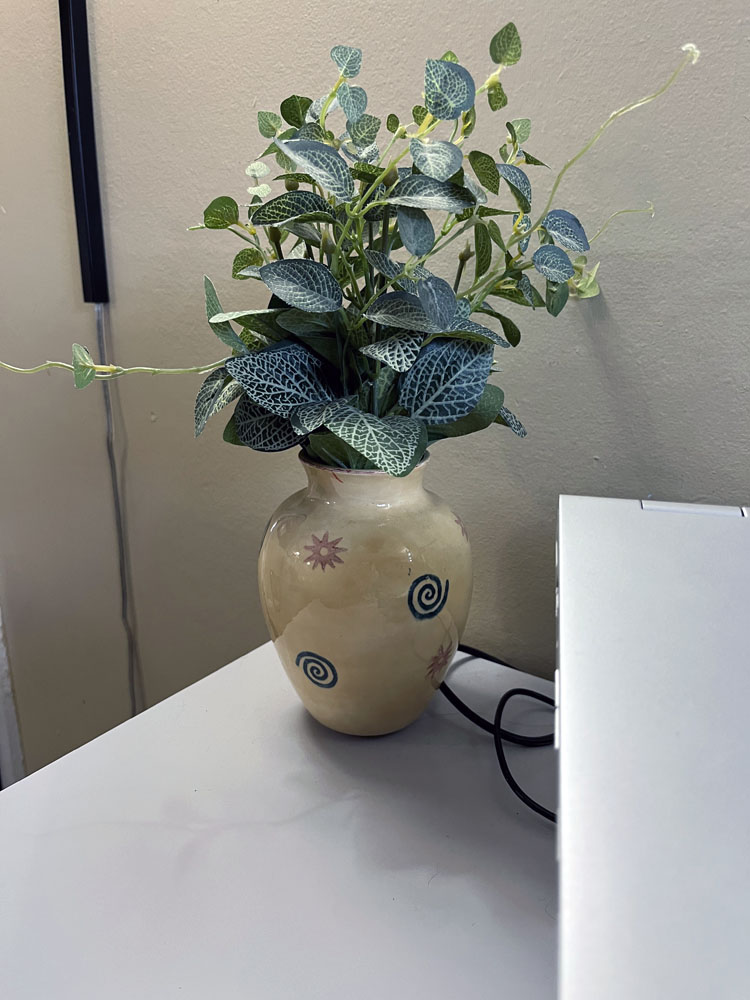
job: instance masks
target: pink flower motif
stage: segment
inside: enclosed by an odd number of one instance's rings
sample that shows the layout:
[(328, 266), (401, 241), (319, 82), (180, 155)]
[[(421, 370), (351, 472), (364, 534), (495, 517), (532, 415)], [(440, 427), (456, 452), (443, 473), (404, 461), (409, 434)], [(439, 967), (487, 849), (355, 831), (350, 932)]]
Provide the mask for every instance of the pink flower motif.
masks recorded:
[(454, 521), (459, 526), (464, 537), (468, 542), (469, 537), (468, 532), (464, 524), (459, 516), (455, 516)]
[(440, 686), (442, 675), (451, 662), (454, 654), (453, 646), (450, 642), (447, 647), (440, 646), (438, 652), (434, 655), (427, 668), (427, 677), (436, 689)]
[(326, 566), (335, 568), (336, 564), (343, 564), (344, 560), (339, 557), (338, 553), (348, 551), (346, 547), (341, 547), (337, 544), (342, 540), (342, 536), (333, 540), (329, 540), (329, 531), (320, 538), (312, 534), (313, 545), (305, 545), (305, 549), (310, 551), (311, 555), (306, 558), (304, 562), (311, 563), (313, 569), (319, 565), (324, 573)]

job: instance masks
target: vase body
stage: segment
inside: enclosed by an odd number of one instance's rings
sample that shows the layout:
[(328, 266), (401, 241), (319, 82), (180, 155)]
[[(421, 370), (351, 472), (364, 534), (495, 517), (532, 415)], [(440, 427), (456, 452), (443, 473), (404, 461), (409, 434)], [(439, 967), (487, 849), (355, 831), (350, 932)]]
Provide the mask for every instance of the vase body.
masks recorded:
[(302, 459), (309, 485), (283, 502), (271, 517), (259, 556), (259, 585), (265, 620), (287, 675), (306, 708), (321, 723), (337, 731), (355, 735), (381, 735), (401, 729), (420, 715), (444, 678), (468, 617), (472, 584), (470, 545), (462, 522), (438, 496), (423, 487), (424, 462), (405, 478), (395, 478), (381, 472), (334, 469)]

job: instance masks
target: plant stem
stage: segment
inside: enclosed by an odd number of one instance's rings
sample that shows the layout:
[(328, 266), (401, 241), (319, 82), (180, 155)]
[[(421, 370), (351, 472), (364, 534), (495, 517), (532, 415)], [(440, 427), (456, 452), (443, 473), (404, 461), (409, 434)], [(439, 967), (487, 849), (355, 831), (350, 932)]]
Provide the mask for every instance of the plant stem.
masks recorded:
[(333, 88), (324, 102), (319, 119), (320, 126), (325, 132), (325, 122), (327, 113), (341, 85), (346, 80), (343, 75), (340, 74)]
[(53, 368), (61, 368), (72, 372), (74, 370), (72, 365), (68, 363), (47, 361), (39, 365), (28, 369), (17, 367), (1, 362), (0, 363), (0, 368), (17, 373), (26, 374), (31, 374)]
[(455, 278), (453, 288), (454, 293), (457, 293), (459, 288), (464, 269), (465, 268), (466, 260), (460, 257)]
[(605, 221), (589, 242), (591, 244), (601, 236), (613, 220), (617, 217), (626, 214), (632, 214), (649, 213), (653, 219), (654, 213), (654, 203), (648, 202), (646, 208), (636, 209), (622, 209), (611, 214)]

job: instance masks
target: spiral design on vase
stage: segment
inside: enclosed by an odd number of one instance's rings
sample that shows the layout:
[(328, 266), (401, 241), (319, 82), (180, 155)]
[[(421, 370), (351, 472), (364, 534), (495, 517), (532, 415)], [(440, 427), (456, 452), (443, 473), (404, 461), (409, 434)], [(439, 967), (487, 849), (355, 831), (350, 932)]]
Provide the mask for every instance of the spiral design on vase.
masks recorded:
[(447, 600), (449, 589), (449, 580), (442, 581), (439, 577), (433, 574), (426, 574), (417, 578), (412, 584), (409, 591), (408, 600), (409, 609), (414, 617), (419, 620), (433, 618), (441, 612)]
[(302, 668), (304, 675), (314, 684), (323, 688), (331, 688), (337, 683), (338, 677), (336, 669), (330, 661), (324, 657), (311, 651), (301, 651), (296, 658), (296, 665)]

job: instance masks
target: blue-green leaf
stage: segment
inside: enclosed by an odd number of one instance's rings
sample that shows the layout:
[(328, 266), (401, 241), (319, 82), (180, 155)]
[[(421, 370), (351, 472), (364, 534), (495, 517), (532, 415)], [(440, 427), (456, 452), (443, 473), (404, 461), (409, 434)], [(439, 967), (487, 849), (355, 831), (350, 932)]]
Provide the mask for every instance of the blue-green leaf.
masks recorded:
[(419, 300), (425, 312), (435, 328), (448, 331), (456, 313), (456, 297), (448, 281), (433, 275), (418, 282), (418, 294)]
[(311, 140), (276, 141), (279, 147), (294, 163), (301, 167), (340, 202), (350, 201), (354, 193), (354, 183), (345, 160), (332, 148), (322, 143)]
[[(288, 418), (276, 415), (251, 401), (247, 396), (243, 396), (235, 409), (231, 423), (240, 443), (255, 450), (267, 452), (282, 451), (299, 444), (300, 438)], [(225, 433), (225, 441), (229, 429), (229, 425)]]
[(334, 312), (342, 305), (342, 294), (340, 286), (329, 270), (324, 264), (308, 259), (299, 260), (278, 260), (265, 265), (260, 269), (260, 277), (269, 289), (284, 302), (307, 312)]
[(506, 338), (509, 344), (514, 347), (520, 343), (521, 335), (520, 331), (515, 323), (507, 317), (499, 313), (487, 305), (482, 305), (477, 311), (481, 313), (489, 315), (500, 321)]
[[(517, 212), (513, 217), (513, 223), (518, 233), (528, 233), (532, 226), (532, 222), (530, 216), (526, 213), (521, 218)], [(521, 253), (525, 253), (528, 248), (530, 235), (520, 239), (518, 246)]]
[(262, 136), (266, 138), (273, 138), (282, 125), (282, 120), (280, 116), (273, 112), (259, 111), (257, 115), (258, 121), (258, 127)]
[(508, 66), (517, 63), (521, 56), (521, 40), (516, 27), (511, 21), (498, 31), (490, 42), (490, 56), (495, 63)]
[(527, 118), (522, 118), (518, 119), (513, 119), (510, 123), (513, 128), (513, 132), (515, 136), (516, 140), (519, 145), (527, 141), (531, 132), (531, 121)]
[(226, 366), (228, 373), (239, 382), (251, 400), (277, 416), (287, 417), (299, 406), (313, 402), (320, 402), (332, 399), (332, 393), (322, 380), (323, 361), (301, 344), (284, 341), (240, 357), (227, 359)]
[(445, 141), (429, 142), (415, 138), (410, 141), (410, 152), (415, 166), (424, 175), (440, 181), (446, 181), (451, 177), (461, 168), (463, 157), (461, 149), (453, 143)]
[(479, 223), (474, 227), (475, 241), (475, 279), (477, 279), (487, 272), (491, 266), (492, 252), (492, 241), (489, 234), (489, 231), (484, 223)]
[(551, 244), (546, 244), (539, 247), (535, 252), (532, 257), (536, 270), (549, 280), (556, 283), (564, 282), (574, 275), (575, 271), (566, 253), (561, 248)]
[(426, 254), (432, 249), (435, 239), (434, 229), (427, 215), (421, 209), (399, 206), (397, 212), (398, 228), (403, 244), (410, 253), (419, 256)]
[(451, 423), (428, 428), (429, 435), (431, 440), (460, 436), (479, 431), (489, 426), (497, 417), (504, 403), (504, 392), (498, 386), (488, 383), (484, 389), (477, 405), (469, 414)]
[(337, 400), (309, 403), (305, 404), (297, 408), (290, 417), (292, 425), (299, 434), (309, 434), (325, 424), (328, 418), (333, 416), (342, 406), (349, 405), (349, 400), (335, 399)]
[(325, 143), (330, 136), (325, 132), (317, 122), (306, 122), (300, 128), (295, 131), (293, 138), (298, 139), (304, 139), (317, 141)]
[(512, 192), (521, 211), (526, 212), (530, 211), (532, 197), (531, 184), (526, 174), (519, 168), (511, 164), (504, 163), (500, 163), (495, 165), (501, 177), (505, 180)]
[(468, 155), (469, 161), (478, 179), (484, 188), (497, 195), (499, 191), (499, 187), (500, 177), (498, 169), (493, 159), (490, 155), (477, 150), (472, 150)]
[(580, 221), (572, 214), (564, 210), (551, 210), (541, 224), (558, 243), (565, 248), (579, 252), (585, 252), (590, 249), (590, 245)]
[(367, 105), (367, 94), (363, 88), (343, 83), (340, 87), (338, 93), (338, 98), (341, 108), (349, 123), (354, 123), (358, 121), (365, 112)]
[(407, 176), (398, 182), (386, 199), (394, 204), (429, 210), (442, 210), (454, 213), (459, 213), (473, 206), (474, 202), (473, 196), (466, 189), (450, 183), (436, 180), (422, 175), (415, 174)]
[(424, 337), (423, 333), (402, 332), (360, 348), (362, 354), (380, 361), (396, 372), (405, 372), (413, 365), (417, 358)]
[(293, 95), (282, 101), (280, 108), (281, 115), (288, 124), (296, 128), (300, 128), (305, 122), (307, 112), (313, 103), (310, 98), (297, 95)]
[(209, 418), (238, 397), (243, 391), (241, 385), (228, 375), (225, 366), (210, 373), (204, 381), (199, 390), (196, 398), (194, 415), (195, 419), (195, 438), (201, 434)]
[(546, 287), (545, 304), (548, 313), (553, 316), (557, 316), (561, 312), (568, 300), (570, 290), (567, 281), (557, 283), (547, 280)]
[(452, 120), (458, 118), (462, 112), (468, 111), (474, 105), (475, 95), (475, 87), (473, 79), (467, 70), (458, 64), (449, 61), (428, 59), (426, 63), (424, 85), (427, 111), (436, 118), (444, 120)]
[(223, 196), (213, 200), (204, 211), (204, 227), (211, 229), (225, 229), (232, 225), (238, 224), (239, 218), (239, 209), (235, 200), (227, 196)]
[(358, 150), (362, 151), (374, 144), (381, 125), (381, 120), (374, 116), (364, 113), (355, 121), (348, 121), (347, 126), (351, 140)]
[(279, 226), (294, 219), (303, 219), (307, 221), (327, 221), (335, 218), (335, 213), (326, 200), (316, 193), (303, 190), (297, 190), (284, 193), (257, 208), (252, 214), (251, 219), (252, 224), (256, 226)]
[(428, 332), (439, 332), (427, 315), (418, 297), (402, 291), (385, 292), (377, 298), (365, 315), (374, 322), (386, 326), (409, 330)]
[[(246, 346), (234, 331), (229, 322), (225, 321), (217, 324), (210, 324), (213, 332), (223, 344), (239, 354), (244, 354), (248, 351)], [(209, 277), (204, 275), (204, 287), (207, 318), (210, 322), (213, 316), (222, 312), (221, 306), (214, 286)]]
[(527, 436), (527, 431), (519, 419), (510, 410), (503, 406), (500, 410), (497, 417), (494, 422), (505, 425), (511, 429), (513, 433), (522, 438)]
[(421, 421), (402, 416), (377, 417), (370, 413), (366, 413), (349, 406), (344, 406), (337, 409), (326, 421), (326, 427), (385, 472), (395, 476), (404, 476), (411, 471), (423, 455), (427, 442), (427, 429)]
[(331, 50), (330, 54), (332, 59), (339, 69), (341, 77), (352, 78), (357, 76), (361, 70), (362, 54), (362, 50), (357, 48), (343, 45), (336, 45)]
[(411, 415), (432, 424), (448, 423), (468, 414), (478, 403), (490, 372), (493, 355), (493, 346), (464, 340), (435, 340), (421, 351), (417, 361), (401, 380), (399, 403)]

